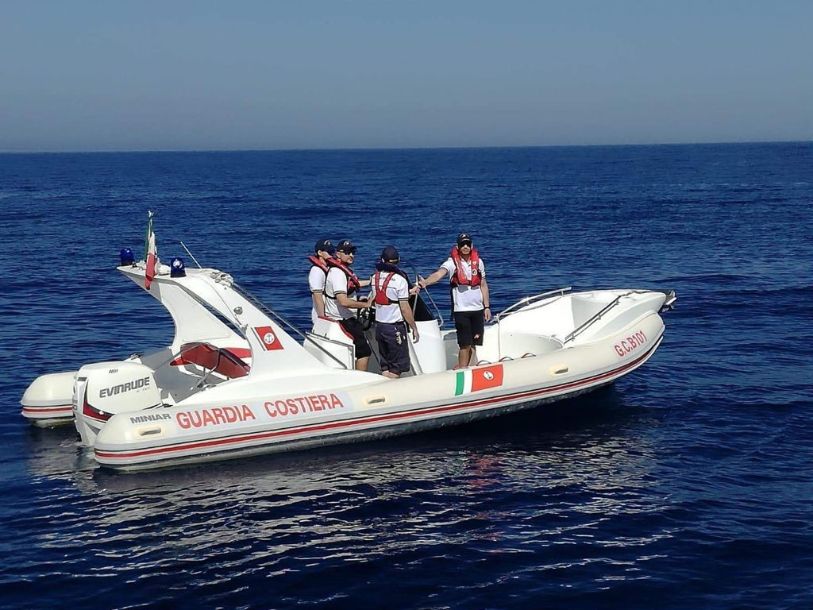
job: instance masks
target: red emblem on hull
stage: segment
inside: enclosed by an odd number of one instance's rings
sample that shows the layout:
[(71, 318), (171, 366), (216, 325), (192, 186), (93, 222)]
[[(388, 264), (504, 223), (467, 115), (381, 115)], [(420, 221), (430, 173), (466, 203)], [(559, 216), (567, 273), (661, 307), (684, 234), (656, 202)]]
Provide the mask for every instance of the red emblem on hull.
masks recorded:
[(256, 333), (265, 350), (269, 351), (272, 350), (280, 350), (285, 349), (271, 326), (267, 326), (265, 327), (255, 327), (254, 330)]
[(503, 382), (503, 366), (500, 364), (485, 367), (472, 369), (472, 374), (471, 391), (477, 391), (502, 386)]

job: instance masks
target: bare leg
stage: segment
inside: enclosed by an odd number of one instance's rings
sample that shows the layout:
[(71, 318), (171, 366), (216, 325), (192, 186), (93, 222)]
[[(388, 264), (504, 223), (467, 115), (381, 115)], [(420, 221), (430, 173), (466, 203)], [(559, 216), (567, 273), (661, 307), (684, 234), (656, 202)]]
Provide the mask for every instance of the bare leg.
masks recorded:
[(369, 357), (363, 357), (365, 358), (360, 358), (356, 360), (356, 367), (355, 365), (356, 370), (363, 371), (367, 371), (369, 359)]
[(458, 357), (458, 368), (465, 368), (469, 366), (471, 359), (473, 350), (471, 345), (464, 347), (460, 347)]

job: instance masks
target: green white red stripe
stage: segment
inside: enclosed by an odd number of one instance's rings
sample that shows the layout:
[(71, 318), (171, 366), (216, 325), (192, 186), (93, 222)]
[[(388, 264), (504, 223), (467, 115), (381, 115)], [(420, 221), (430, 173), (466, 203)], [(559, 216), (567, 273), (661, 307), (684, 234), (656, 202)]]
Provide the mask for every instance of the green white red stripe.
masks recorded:
[(461, 370), (456, 373), (456, 381), (455, 396), (458, 396), (469, 393), (502, 386), (503, 382), (503, 364), (498, 364), (485, 367)]

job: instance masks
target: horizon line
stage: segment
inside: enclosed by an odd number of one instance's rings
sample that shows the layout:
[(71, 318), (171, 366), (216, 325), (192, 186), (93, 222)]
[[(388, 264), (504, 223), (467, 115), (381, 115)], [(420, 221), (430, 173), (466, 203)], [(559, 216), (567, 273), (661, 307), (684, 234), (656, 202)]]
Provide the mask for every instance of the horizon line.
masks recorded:
[(336, 152), (395, 151), (446, 150), (511, 149), (564, 148), (587, 148), (681, 146), (753, 145), (782, 144), (804, 144), (813, 143), (813, 139), (790, 139), (788, 140), (759, 140), (680, 142), (580, 144), (509, 145), (445, 146), (381, 146), (286, 148), (211, 148), (190, 149), (183, 148), (127, 149), (51, 150), (0, 150), (0, 155), (101, 154), (195, 153), (236, 153), (259, 152)]

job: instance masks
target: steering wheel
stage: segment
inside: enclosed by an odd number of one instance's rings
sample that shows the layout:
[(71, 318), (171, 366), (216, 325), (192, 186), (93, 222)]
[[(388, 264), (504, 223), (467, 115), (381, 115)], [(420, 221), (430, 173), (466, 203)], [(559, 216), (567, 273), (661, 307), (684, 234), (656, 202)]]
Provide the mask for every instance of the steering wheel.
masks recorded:
[(375, 309), (371, 307), (369, 308), (361, 309), (358, 314), (358, 318), (361, 323), (363, 332), (369, 330), (375, 320)]

